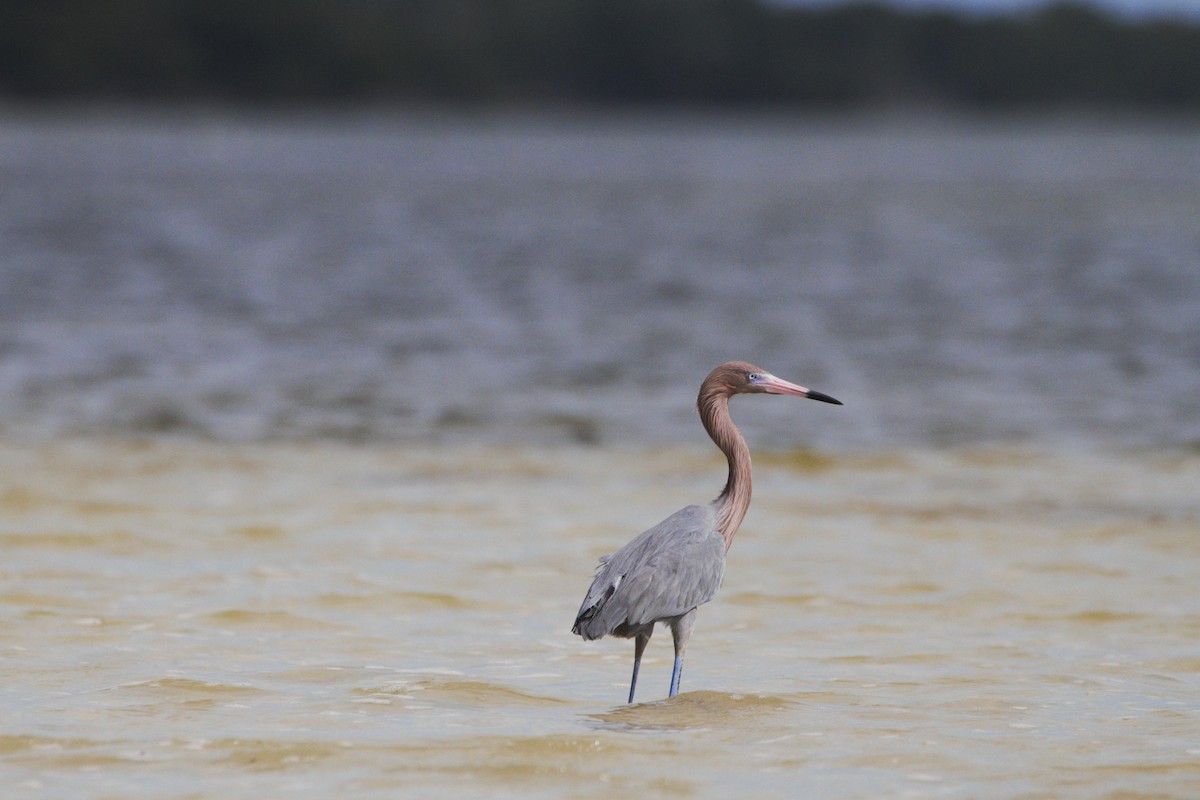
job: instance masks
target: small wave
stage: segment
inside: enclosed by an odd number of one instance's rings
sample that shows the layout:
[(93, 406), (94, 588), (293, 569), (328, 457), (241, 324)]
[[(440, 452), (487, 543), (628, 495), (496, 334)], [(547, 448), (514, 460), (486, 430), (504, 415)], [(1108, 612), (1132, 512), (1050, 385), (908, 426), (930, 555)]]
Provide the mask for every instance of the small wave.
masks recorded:
[(683, 692), (675, 697), (620, 707), (610, 711), (589, 716), (599, 727), (627, 730), (673, 730), (718, 728), (744, 725), (748, 720), (766, 717), (785, 711), (794, 701), (785, 697), (770, 695), (756, 695), (710, 691)]
[(1090, 609), (1071, 614), (1066, 619), (1073, 622), (1079, 622), (1089, 624), (1102, 624), (1135, 621), (1143, 619), (1145, 615), (1138, 613), (1125, 612), (1097, 609)]
[(270, 771), (294, 768), (301, 765), (311, 765), (322, 761), (344, 750), (343, 746), (337, 743), (306, 741), (285, 741), (254, 739), (231, 739), (211, 742), (205, 749), (225, 752), (224, 762), (255, 771)]
[(315, 629), (327, 629), (334, 627), (327, 623), (279, 610), (262, 611), (258, 610), (228, 609), (208, 615), (208, 619), (219, 625), (231, 625), (253, 627), (314, 630)]
[(812, 474), (828, 472), (838, 466), (838, 460), (824, 452), (802, 447), (789, 450), (766, 450), (755, 453), (754, 458), (756, 465), (769, 468), (784, 469), (803, 474)]
[(77, 738), (71, 739), (31, 735), (0, 735), (0, 755), (8, 755), (36, 751), (57, 751), (93, 747), (96, 743), (90, 740)]
[(822, 600), (822, 595), (808, 593), (790, 594), (770, 594), (753, 591), (744, 591), (726, 597), (725, 602), (751, 607), (777, 605), (811, 605)]
[(359, 696), (392, 696), (419, 697), (423, 700), (469, 705), (475, 707), (497, 707), (557, 705), (566, 702), (557, 698), (533, 694), (504, 685), (481, 681), (463, 680), (418, 680), (390, 686), (358, 688), (353, 693)]
[(229, 694), (242, 694), (257, 693), (261, 691), (255, 687), (244, 684), (234, 684), (220, 683), (188, 678), (169, 677), (124, 684), (117, 688), (124, 689), (162, 691), (174, 693)]
[(0, 547), (18, 547), (66, 550), (89, 549), (114, 549), (126, 552), (133, 550), (140, 550), (151, 545), (150, 540), (122, 530), (88, 532), (78, 531), (50, 531), (34, 533), (11, 533), (0, 535)]
[(389, 591), (385, 592), (359, 594), (355, 593), (333, 592), (323, 594), (318, 598), (321, 604), (329, 607), (342, 608), (369, 608), (383, 605), (395, 610), (423, 611), (432, 610), (476, 610), (482, 608), (481, 604), (455, 594), (439, 592), (422, 592)]

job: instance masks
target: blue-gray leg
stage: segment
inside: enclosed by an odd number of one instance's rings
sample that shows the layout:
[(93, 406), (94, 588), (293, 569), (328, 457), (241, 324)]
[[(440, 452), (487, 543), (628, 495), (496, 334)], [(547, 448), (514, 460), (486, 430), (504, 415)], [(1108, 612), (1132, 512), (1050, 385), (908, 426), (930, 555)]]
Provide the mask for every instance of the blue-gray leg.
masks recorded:
[(649, 640), (650, 634), (635, 636), (635, 656), (628, 702), (633, 703), (641, 660), (645, 648)]
[(669, 697), (673, 697), (677, 695), (678, 691), (682, 668), (682, 658), (677, 657), (675, 658), (669, 693)]
[(694, 625), (696, 609), (694, 608), (670, 623), (673, 636), (675, 652), (675, 658), (669, 692), (670, 697), (676, 696), (678, 692), (684, 656)]

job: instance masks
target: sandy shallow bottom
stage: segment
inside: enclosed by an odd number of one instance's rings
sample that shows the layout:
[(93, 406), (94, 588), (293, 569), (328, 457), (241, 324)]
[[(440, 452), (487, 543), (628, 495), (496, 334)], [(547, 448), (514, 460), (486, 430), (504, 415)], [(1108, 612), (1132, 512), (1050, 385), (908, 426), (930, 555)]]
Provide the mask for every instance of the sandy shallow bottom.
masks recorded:
[(1200, 459), (1196, 452), (1077, 453), (1004, 450), (756, 454), (755, 503), (732, 550), (722, 593), (700, 613), (679, 698), (666, 701), (671, 638), (661, 632), (649, 646), (636, 706), (623, 705), (633, 646), (621, 639), (585, 644), (568, 632), (597, 558), (684, 504), (710, 499), (721, 486), (723, 462), (704, 448), (448, 448), (199, 444), (188, 440), (0, 442), (0, 770), (7, 797), (651, 797), (1194, 797), (1200, 778)]

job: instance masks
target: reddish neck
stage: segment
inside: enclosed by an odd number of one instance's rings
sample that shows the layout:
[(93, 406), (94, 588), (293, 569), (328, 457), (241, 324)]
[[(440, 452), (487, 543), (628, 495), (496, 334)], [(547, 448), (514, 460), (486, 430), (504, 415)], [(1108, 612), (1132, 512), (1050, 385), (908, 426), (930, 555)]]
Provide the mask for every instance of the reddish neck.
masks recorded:
[(718, 511), (718, 528), (728, 549), (747, 511), (751, 498), (751, 461), (749, 451), (744, 439), (733, 422), (728, 410), (729, 394), (719, 387), (704, 386), (698, 400), (698, 407), (703, 425), (717, 446), (726, 456), (728, 463), (728, 478), (724, 489), (715, 501)]

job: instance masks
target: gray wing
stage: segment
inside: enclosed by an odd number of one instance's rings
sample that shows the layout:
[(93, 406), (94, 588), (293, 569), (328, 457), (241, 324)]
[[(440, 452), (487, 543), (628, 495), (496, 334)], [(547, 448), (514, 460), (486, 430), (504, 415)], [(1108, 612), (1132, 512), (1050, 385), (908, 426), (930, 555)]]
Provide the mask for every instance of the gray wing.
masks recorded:
[(725, 544), (717, 528), (716, 512), (712, 507), (693, 505), (685, 508), (640, 535), (616, 552), (603, 558), (577, 616), (573, 631), (588, 640), (682, 614), (712, 599), (721, 583), (725, 564)]

